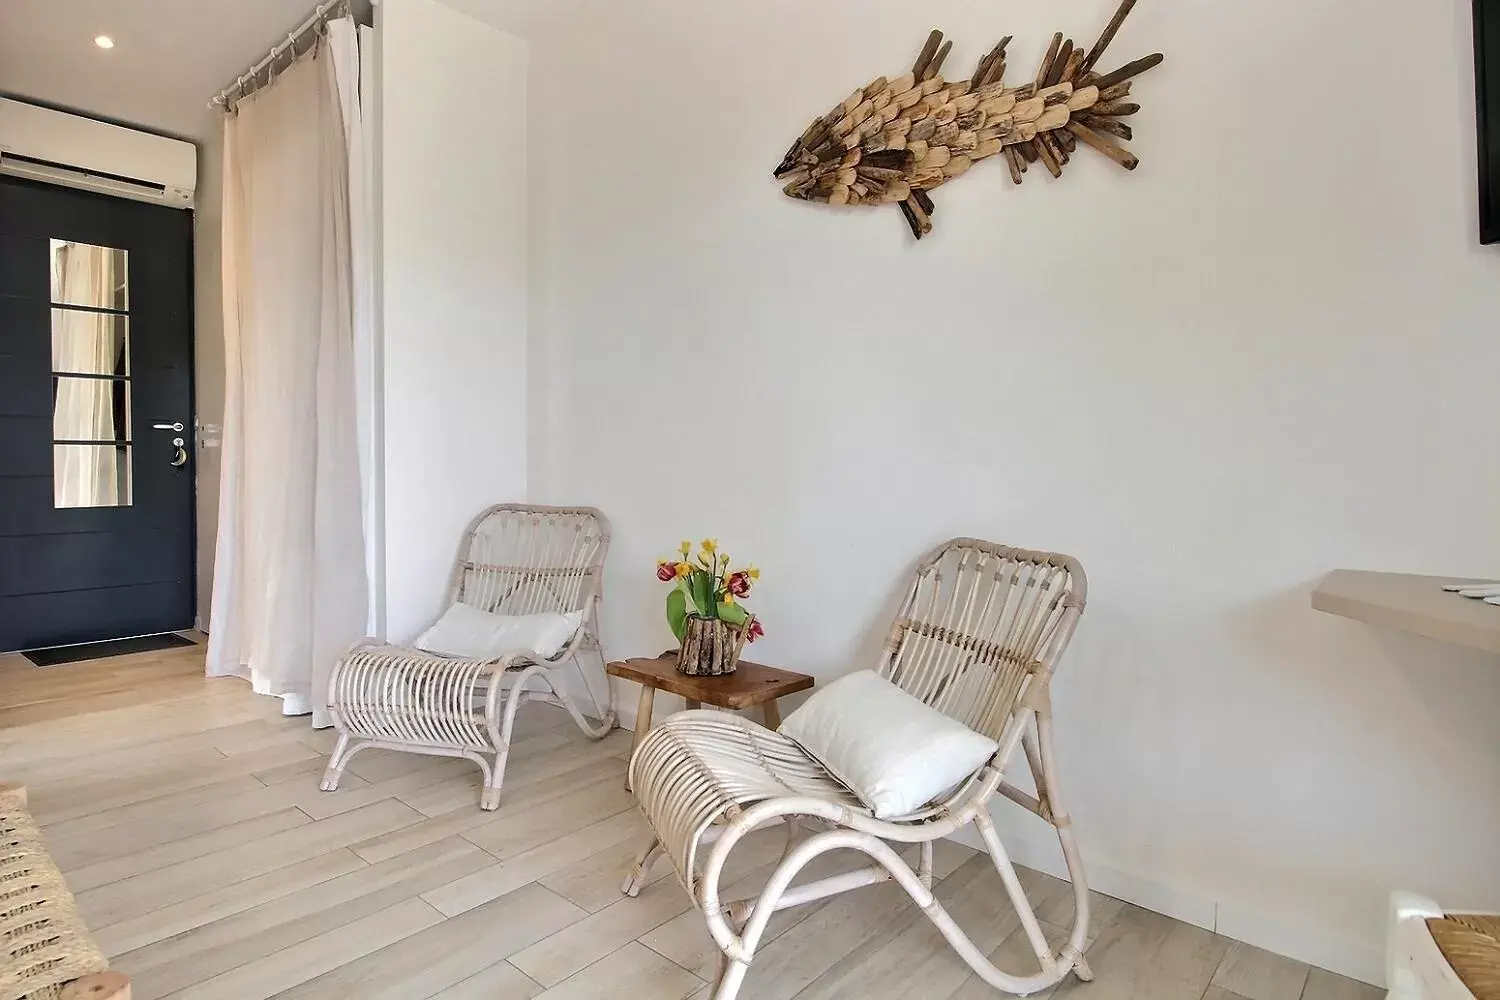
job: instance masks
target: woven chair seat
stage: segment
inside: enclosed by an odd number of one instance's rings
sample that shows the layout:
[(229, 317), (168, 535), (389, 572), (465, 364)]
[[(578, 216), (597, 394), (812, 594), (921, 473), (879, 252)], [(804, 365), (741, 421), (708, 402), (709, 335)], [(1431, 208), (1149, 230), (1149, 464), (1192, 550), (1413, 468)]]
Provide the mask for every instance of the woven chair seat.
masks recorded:
[[(464, 734), (452, 741), (459, 747), (486, 748), (484, 699), (496, 670), (514, 674), (546, 661), (540, 658), (522, 658), (504, 663), (468, 658), (443, 656), (412, 647), (389, 644), (368, 644), (353, 648), (346, 656), (346, 662), (351, 669), (362, 672), (366, 683), (346, 695), (342, 708), (350, 717), (363, 719), (371, 735), (399, 738), (414, 725), (420, 729), (426, 724), (444, 732)], [(453, 685), (454, 678), (468, 678), (471, 684)]]
[(702, 834), (715, 822), (736, 816), (745, 806), (775, 797), (811, 797), (835, 803), (866, 815), (868, 811), (848, 789), (795, 742), (741, 716), (714, 710), (691, 710), (672, 716), (650, 732), (632, 759), (632, 785), (642, 809), (687, 891), (694, 896), (696, 851)]
[[(360, 655), (373, 659), (393, 661), (425, 661), (457, 668), (468, 666), (478, 668), (493, 667), (493, 661), (442, 655), (411, 647), (385, 643), (372, 643), (355, 647), (347, 655), (351, 656)], [(507, 671), (520, 671), (537, 663), (547, 662), (539, 657), (531, 658), (522, 657), (504, 665)]]
[[(401, 713), (403, 718), (438, 723), (449, 722), (470, 724), (479, 726), (484, 724), (484, 713), (482, 707), (469, 710), (439, 710), (420, 705), (413, 705)], [(346, 710), (353, 714), (359, 714), (367, 718), (375, 717), (382, 712), (390, 712), (388, 703), (361, 702), (357, 700), (346, 701)]]

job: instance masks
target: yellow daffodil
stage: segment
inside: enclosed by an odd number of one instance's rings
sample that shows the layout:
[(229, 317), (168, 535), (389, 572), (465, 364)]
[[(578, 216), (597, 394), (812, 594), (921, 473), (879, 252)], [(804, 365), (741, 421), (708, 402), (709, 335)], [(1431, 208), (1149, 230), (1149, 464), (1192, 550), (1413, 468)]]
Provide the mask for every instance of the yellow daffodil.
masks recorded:
[(753, 580), (758, 580), (761, 574), (760, 570), (752, 564), (747, 570), (749, 577)]
[(726, 605), (733, 605), (737, 602), (735, 596), (731, 593), (726, 591), (723, 596), (722, 603)]
[(692, 568), (690, 564), (686, 562), (678, 562), (675, 567), (676, 576), (680, 578), (685, 578), (692, 572)]
[(716, 539), (708, 538), (701, 541), (701, 546), (705, 553), (711, 554), (715, 552), (718, 543)]
[(680, 543), (679, 550), (683, 557), (689, 556), (693, 544), (689, 541), (685, 540)]

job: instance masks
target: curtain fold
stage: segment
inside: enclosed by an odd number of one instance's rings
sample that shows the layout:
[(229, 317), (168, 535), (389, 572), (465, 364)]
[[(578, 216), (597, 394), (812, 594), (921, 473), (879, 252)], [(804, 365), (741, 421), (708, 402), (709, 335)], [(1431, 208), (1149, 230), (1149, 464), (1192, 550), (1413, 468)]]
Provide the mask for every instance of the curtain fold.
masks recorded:
[(376, 612), (377, 594), (373, 585), (377, 574), (379, 441), (380, 437), (378, 395), (380, 387), (379, 361), (376, 346), (376, 262), (372, 130), (365, 125), (364, 95), (370, 92), (371, 53), (374, 42), (373, 29), (342, 18), (329, 25), (329, 38), (335, 61), (348, 161), (354, 375), (360, 483), (362, 493), (367, 575), (371, 585), (367, 591), (367, 635), (374, 636), (381, 634)]
[(365, 633), (367, 588), (355, 388), (354, 284), (350, 219), (350, 120), (358, 121), (359, 105), (342, 99), (351, 86), (357, 98), (357, 59), (352, 22), (333, 22), (312, 56), (305, 56), (225, 117), (223, 255), (226, 391), (220, 506), (208, 663), (209, 674), (245, 676), (259, 693), (283, 698), (285, 714), (312, 714), (314, 726), (327, 726), (326, 675), (345, 647)]

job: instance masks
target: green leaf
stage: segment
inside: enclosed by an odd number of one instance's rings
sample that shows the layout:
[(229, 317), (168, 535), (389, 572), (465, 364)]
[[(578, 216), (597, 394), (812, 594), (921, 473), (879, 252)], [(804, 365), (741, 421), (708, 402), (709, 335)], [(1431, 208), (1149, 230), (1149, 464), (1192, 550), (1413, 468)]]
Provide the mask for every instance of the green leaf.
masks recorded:
[(675, 589), (668, 594), (666, 604), (667, 619), (672, 632), (680, 644), (685, 634), (687, 612), (686, 604), (687, 600), (686, 594), (680, 589)]
[(716, 603), (714, 599), (714, 577), (710, 573), (699, 571), (692, 574), (692, 597), (697, 613), (704, 618), (711, 618), (716, 617)]
[[(692, 594), (689, 586), (689, 582), (688, 578), (678, 578), (675, 589), (682, 597), (685, 602), (690, 602), (692, 598)], [(693, 609), (685, 603), (685, 607), (689, 610)]]
[(749, 619), (749, 614), (743, 607), (737, 604), (719, 604), (718, 609), (718, 617), (730, 625), (738, 627), (746, 624)]

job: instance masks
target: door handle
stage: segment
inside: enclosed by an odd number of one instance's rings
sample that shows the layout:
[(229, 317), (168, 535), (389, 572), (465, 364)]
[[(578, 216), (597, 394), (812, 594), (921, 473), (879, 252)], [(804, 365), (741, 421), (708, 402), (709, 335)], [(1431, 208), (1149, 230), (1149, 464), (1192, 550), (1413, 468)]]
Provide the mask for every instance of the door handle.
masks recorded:
[(174, 456), (170, 463), (172, 467), (177, 468), (184, 467), (187, 463), (189, 458), (188, 453), (185, 448), (178, 445), (175, 449)]
[(168, 430), (179, 433), (184, 430), (184, 424), (180, 422), (172, 423), (157, 423), (152, 425), (153, 429)]

